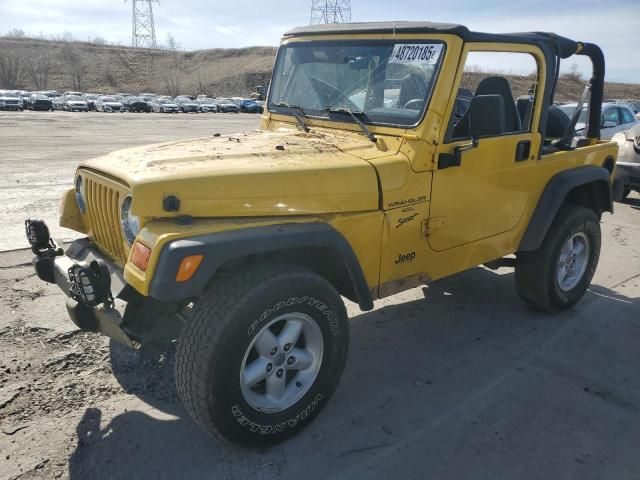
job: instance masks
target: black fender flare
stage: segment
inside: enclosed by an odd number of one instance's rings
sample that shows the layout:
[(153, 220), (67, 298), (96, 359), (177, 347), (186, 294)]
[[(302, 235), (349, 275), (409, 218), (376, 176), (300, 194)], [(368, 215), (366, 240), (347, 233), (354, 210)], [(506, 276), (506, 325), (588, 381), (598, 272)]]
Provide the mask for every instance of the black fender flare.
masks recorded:
[[(344, 236), (328, 224), (315, 222), (311, 223), (294, 223), (245, 228), (202, 235), (170, 242), (161, 251), (149, 291), (150, 297), (163, 301), (175, 301), (196, 297), (202, 294), (220, 267), (236, 260), (257, 255), (268, 261), (269, 254), (285, 253), (288, 251), (311, 248), (328, 249), (339, 258), (348, 275), (355, 297), (350, 299), (357, 302), (362, 310), (371, 310), (373, 306), (373, 299), (360, 264), (351, 246)], [(204, 254), (202, 263), (192, 278), (185, 282), (176, 282), (176, 275), (181, 262), (185, 256)]]
[(613, 202), (611, 186), (610, 173), (607, 169), (597, 166), (589, 165), (563, 171), (553, 176), (546, 185), (535, 209), (519, 247), (519, 252), (533, 251), (538, 249), (542, 243), (548, 231), (560, 208), (572, 191), (578, 187), (591, 184), (595, 186), (595, 198), (590, 198), (589, 205), (595, 207), (599, 215), (605, 211), (613, 212)]

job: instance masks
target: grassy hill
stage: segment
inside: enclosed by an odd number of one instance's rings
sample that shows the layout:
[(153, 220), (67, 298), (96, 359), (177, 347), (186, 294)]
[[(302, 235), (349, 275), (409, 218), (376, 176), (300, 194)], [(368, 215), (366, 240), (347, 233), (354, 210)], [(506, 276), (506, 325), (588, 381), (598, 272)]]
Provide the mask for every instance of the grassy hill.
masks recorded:
[[(0, 88), (75, 90), (112, 93), (148, 91), (173, 95), (182, 94), (207, 94), (217, 96), (249, 95), (257, 85), (263, 85), (269, 81), (276, 51), (276, 47), (254, 47), (238, 49), (216, 49), (186, 52), (168, 49), (141, 49), (66, 40), (53, 41), (27, 38), (0, 37)], [(574, 75), (565, 75), (560, 78), (556, 95), (558, 101), (576, 100), (581, 94), (586, 80)], [(606, 83), (605, 98), (640, 98), (640, 84)], [(515, 96), (526, 93), (533, 81), (532, 77), (507, 75), (512, 86)], [(464, 86), (473, 90), (483, 74), (470, 75)]]

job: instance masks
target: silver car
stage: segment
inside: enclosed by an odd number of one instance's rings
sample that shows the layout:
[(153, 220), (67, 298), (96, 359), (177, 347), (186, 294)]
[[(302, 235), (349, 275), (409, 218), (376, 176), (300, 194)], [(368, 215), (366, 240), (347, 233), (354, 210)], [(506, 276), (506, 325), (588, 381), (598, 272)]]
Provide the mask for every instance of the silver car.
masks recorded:
[(101, 96), (96, 99), (95, 104), (96, 111), (113, 113), (114, 112), (121, 112), (123, 109), (123, 104), (114, 97), (110, 96)]
[[(633, 112), (627, 105), (612, 103), (603, 103), (602, 107), (601, 126), (601, 138), (607, 140), (611, 139), (614, 135), (633, 127), (640, 123), (635, 117)], [(576, 133), (581, 134), (584, 129), (587, 122), (588, 114), (588, 110), (584, 106), (576, 125)], [(559, 108), (571, 118), (577, 106), (577, 103), (561, 105)]]
[(619, 151), (613, 186), (614, 201), (624, 201), (633, 189), (640, 192), (640, 124), (613, 136), (612, 141), (618, 142)]
[(178, 113), (179, 109), (178, 105), (173, 102), (172, 100), (164, 98), (156, 98), (151, 104), (152, 111), (158, 113)]
[(217, 112), (217, 106), (214, 100), (210, 98), (206, 97), (198, 97), (197, 102), (200, 106), (200, 111), (204, 113), (206, 112), (210, 112), (214, 113)]

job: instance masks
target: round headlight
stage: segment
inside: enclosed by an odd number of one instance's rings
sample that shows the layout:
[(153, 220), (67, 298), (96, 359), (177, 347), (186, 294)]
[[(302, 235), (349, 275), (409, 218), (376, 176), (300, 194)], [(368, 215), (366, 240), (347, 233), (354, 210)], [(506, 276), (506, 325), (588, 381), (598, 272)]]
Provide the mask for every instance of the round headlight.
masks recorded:
[(75, 186), (75, 194), (78, 206), (80, 210), (83, 215), (86, 211), (85, 191), (84, 182), (82, 176), (78, 175), (76, 179)]
[(125, 197), (121, 204), (120, 217), (121, 226), (126, 239), (130, 245), (133, 243), (140, 230), (140, 223), (139, 218), (131, 214), (132, 197), (130, 196)]

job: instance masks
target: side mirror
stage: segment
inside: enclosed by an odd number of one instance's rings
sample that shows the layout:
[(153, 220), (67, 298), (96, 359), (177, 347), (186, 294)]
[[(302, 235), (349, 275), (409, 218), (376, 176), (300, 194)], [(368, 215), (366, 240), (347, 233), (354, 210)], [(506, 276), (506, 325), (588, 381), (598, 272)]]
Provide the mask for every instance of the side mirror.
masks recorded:
[(601, 128), (609, 128), (616, 127), (617, 125), (615, 122), (611, 121), (603, 121), (601, 125)]
[(479, 95), (472, 98), (469, 109), (470, 136), (474, 138), (500, 135), (506, 132), (506, 111), (502, 95), (491, 94), (493, 95)]

